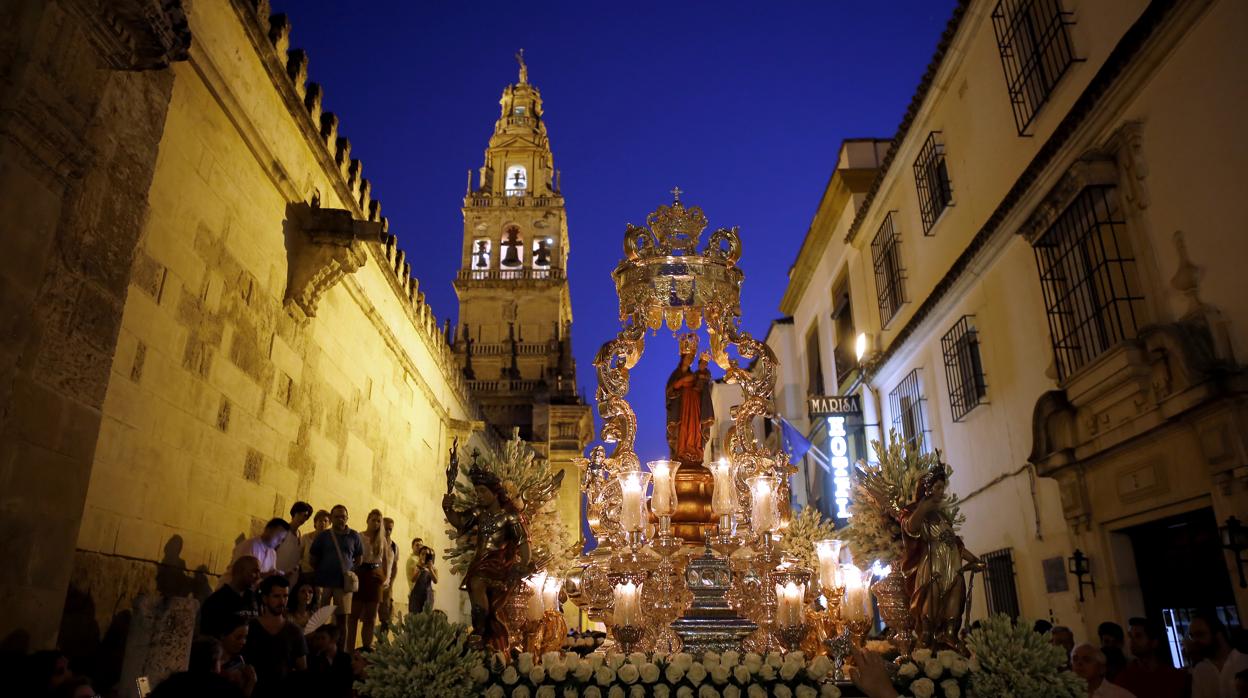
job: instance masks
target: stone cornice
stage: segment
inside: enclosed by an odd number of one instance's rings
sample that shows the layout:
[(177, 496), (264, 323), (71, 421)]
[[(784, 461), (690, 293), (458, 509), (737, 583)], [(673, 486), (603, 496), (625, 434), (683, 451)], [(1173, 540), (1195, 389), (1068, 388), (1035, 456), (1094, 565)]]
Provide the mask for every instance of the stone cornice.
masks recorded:
[(64, 5), (82, 20), (82, 25), (89, 40), (96, 48), (101, 59), (107, 67), (118, 70), (152, 70), (166, 68), (173, 62), (186, 60), (192, 39), (181, 0), (70, 0)]
[(813, 276), (834, 230), (835, 219), (849, 202), (852, 195), (866, 191), (876, 177), (877, 170), (873, 168), (858, 168), (854, 169), (837, 169), (832, 173), (814, 217), (797, 255), (780, 307), (781, 312), (787, 315), (793, 314)]

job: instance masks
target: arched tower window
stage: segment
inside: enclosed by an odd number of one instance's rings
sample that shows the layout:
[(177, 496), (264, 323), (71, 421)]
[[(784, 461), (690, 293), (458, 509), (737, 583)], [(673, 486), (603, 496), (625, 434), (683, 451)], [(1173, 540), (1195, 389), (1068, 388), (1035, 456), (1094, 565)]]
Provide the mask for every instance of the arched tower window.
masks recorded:
[(552, 258), (554, 253), (553, 244), (553, 238), (547, 237), (537, 237), (532, 244), (532, 266), (536, 269), (550, 269), (552, 262)]
[(523, 264), (523, 241), (520, 235), (519, 227), (512, 225), (506, 228), (500, 242), (501, 257), (500, 262), (500, 267), (506, 269), (513, 269), (520, 268)]
[(505, 190), (507, 196), (522, 196), (526, 194), (527, 190), (527, 169), (522, 165), (511, 165), (506, 169)]
[(471, 268), (475, 271), (484, 271), (490, 269), (491, 255), (491, 247), (492, 241), (487, 238), (474, 238), (471, 253)]

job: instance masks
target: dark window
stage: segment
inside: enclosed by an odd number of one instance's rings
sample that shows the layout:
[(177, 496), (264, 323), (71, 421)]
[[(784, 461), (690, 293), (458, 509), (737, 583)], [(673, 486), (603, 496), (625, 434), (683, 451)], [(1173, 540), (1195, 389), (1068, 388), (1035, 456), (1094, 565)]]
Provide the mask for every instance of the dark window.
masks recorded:
[(835, 287), (833, 294), (833, 304), (832, 317), (834, 333), (834, 359), (837, 384), (843, 383), (856, 367), (855, 340), (851, 300), (847, 281)]
[(924, 234), (928, 235), (941, 213), (952, 204), (952, 190), (946, 162), (944, 142), (941, 132), (935, 131), (930, 134), (914, 164), (914, 168)]
[(921, 445), (924, 451), (929, 450), (926, 435), (927, 429), (923, 406), (924, 400), (921, 389), (919, 370), (915, 369), (904, 378), (889, 395), (892, 418), (892, 428), (900, 433), (907, 442)]
[(1067, 27), (1072, 24), (1071, 13), (1063, 11), (1059, 0), (1000, 0), (991, 15), (1007, 84), (1007, 88), (1018, 132), (1023, 135), (1064, 74), (1075, 60), (1071, 41)]
[(906, 301), (904, 285), (905, 273), (901, 258), (899, 236), (894, 226), (895, 212), (889, 211), (873, 240), (871, 246), (878, 301), (881, 318), (881, 324), (886, 326)]
[(963, 316), (942, 338), (942, 349), (953, 421), (958, 422), (975, 407), (985, 401), (986, 393), (986, 385), (979, 348), (979, 339), (973, 316)]
[(1122, 340), (1133, 338), (1137, 330), (1137, 305), (1144, 299), (1133, 290), (1138, 287), (1134, 264), (1116, 191), (1111, 185), (1086, 187), (1035, 243), (1034, 247), (1059, 377), (1064, 380)]
[(812, 395), (822, 395), (824, 391), (821, 358), (821, 352), (817, 325), (812, 325), (806, 337), (807, 381), (807, 394)]
[(984, 573), (988, 611), (990, 615), (1005, 614), (1012, 618), (1018, 618), (1020, 611), (1015, 582), (1015, 573), (1011, 549), (1007, 548), (983, 554), (981, 558), (987, 567)]

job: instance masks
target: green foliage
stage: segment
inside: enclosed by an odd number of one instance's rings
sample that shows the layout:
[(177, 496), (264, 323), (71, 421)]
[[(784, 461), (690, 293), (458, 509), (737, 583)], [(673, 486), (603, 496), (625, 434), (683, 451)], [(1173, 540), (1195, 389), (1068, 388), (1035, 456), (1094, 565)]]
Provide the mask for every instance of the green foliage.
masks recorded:
[[(897, 518), (901, 509), (914, 501), (920, 479), (935, 468), (944, 466), (950, 474), (953, 469), (941, 463), (940, 451), (924, 452), (920, 438), (910, 443), (894, 430), (890, 430), (888, 445), (873, 440), (872, 446), (879, 459), (875, 464), (860, 463), (852, 483), (852, 496), (856, 508), (847, 528), (842, 530), (842, 537), (847, 543), (856, 562), (861, 566), (877, 559), (887, 562), (899, 560), (903, 553), (901, 531)], [(965, 521), (958, 508), (956, 495), (947, 493), (940, 510), (956, 529)]]
[(999, 696), (1005, 698), (1081, 698), (1087, 695), (1087, 683), (1072, 672), (1060, 669), (1067, 661), (1062, 648), (1051, 644), (1046, 636), (1033, 631), (1031, 621), (1020, 619), (1016, 622), (1007, 616), (999, 614), (982, 621), (980, 627), (970, 632), (967, 642), (967, 646), (978, 665), (971, 677), (971, 692), (977, 696)]
[(466, 645), (468, 632), (466, 626), (449, 622), (442, 612), (407, 614), (389, 636), (381, 637), (370, 656), (367, 678), (357, 685), (362, 694), (375, 698), (410, 698), (416, 696), (464, 696), (476, 693), (476, 683), (484, 678), (485, 654)]
[(807, 506), (792, 518), (781, 540), (781, 547), (783, 551), (799, 559), (802, 566), (815, 571), (819, 569), (817, 554), (815, 550), (815, 543), (821, 539), (837, 538), (834, 522), (823, 517), (817, 507)]
[[(522, 510), (527, 519), (532, 562), (536, 565), (535, 570), (547, 569), (553, 573), (560, 573), (570, 564), (568, 530), (561, 520), (555, 507), (556, 488), (552, 487), (552, 478), (556, 473), (547, 459), (538, 459), (530, 445), (518, 437), (518, 430), (514, 430), (511, 439), (503, 443), (501, 451), (481, 454), (477, 460), (478, 466), (498, 477), (508, 495)], [(444, 559), (450, 562), (452, 574), (462, 575), (470, 564), (476, 549), (475, 533), (471, 531), (460, 533), (449, 526), (447, 532), (454, 546), (445, 551)], [(478, 503), (473, 486), (466, 474), (471, 464), (461, 456), (461, 472), (452, 493), (456, 510), (465, 511), (477, 507)]]

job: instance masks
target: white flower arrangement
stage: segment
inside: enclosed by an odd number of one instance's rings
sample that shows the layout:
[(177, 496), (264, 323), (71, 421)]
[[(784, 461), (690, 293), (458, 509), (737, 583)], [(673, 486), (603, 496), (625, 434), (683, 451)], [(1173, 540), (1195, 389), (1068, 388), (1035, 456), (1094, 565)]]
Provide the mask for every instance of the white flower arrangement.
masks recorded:
[(1059, 670), (1066, 660), (1061, 648), (1049, 643), (1046, 637), (1033, 631), (1031, 622), (1021, 619), (1017, 622), (1005, 615), (995, 615), (981, 622), (979, 627), (971, 631), (967, 639), (967, 645), (974, 658), (968, 663), (971, 694), (977, 696), (1044, 696), (1052, 698), (1075, 698), (1087, 695), (1087, 683), (1069, 670)]
[(436, 695), (466, 695), (479, 692), (479, 687), (491, 677), (485, 670), (485, 654), (466, 645), (468, 630), (464, 625), (450, 623), (443, 612), (409, 614), (387, 635), (382, 635), (370, 657), (370, 666), (367, 679), (359, 684), (367, 695), (377, 698), (402, 698), (427, 692)]
[(583, 658), (572, 654), (546, 653), (539, 658), (527, 653), (519, 655), (513, 663), (505, 664), (500, 656), (493, 659), (483, 688), (477, 688), (477, 694), (498, 698), (682, 698), (746, 698), (750, 696), (776, 696), (782, 698), (840, 698), (840, 690), (829, 681), (834, 667), (830, 658), (821, 655), (809, 660), (800, 652), (762, 656), (751, 653), (726, 652), (722, 654), (708, 653), (700, 659), (683, 652), (670, 655), (635, 653), (626, 656), (618, 653), (598, 654)]

